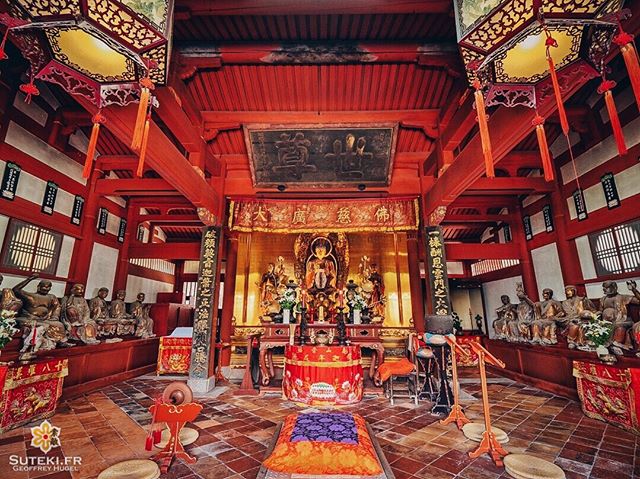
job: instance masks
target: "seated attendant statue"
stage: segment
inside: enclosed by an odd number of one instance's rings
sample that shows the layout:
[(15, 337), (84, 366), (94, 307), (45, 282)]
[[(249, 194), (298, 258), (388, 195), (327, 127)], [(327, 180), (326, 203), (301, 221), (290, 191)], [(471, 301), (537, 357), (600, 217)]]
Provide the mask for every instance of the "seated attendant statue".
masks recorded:
[(98, 329), (98, 336), (112, 336), (117, 333), (118, 321), (109, 317), (109, 308), (106, 299), (109, 293), (108, 287), (101, 287), (98, 291), (96, 296), (89, 301), (90, 317), (97, 323)]
[(577, 288), (572, 285), (565, 285), (565, 292), (566, 300), (561, 302), (562, 308), (564, 312), (564, 316), (558, 319), (558, 323), (564, 327), (567, 335), (568, 347), (571, 349), (591, 350), (585, 337), (584, 325), (591, 321), (593, 317), (592, 314), (596, 309), (592, 302), (587, 297), (577, 295)]
[(516, 321), (517, 319), (517, 306), (511, 303), (508, 295), (502, 295), (501, 298), (502, 305), (495, 310), (497, 317), (493, 322), (493, 326), (496, 338), (505, 340), (509, 339), (510, 333), (509, 322)]
[(141, 292), (137, 295), (137, 299), (131, 305), (130, 310), (130, 314), (136, 321), (136, 325), (135, 336), (142, 338), (150, 338), (156, 336), (153, 332), (153, 320), (149, 315), (150, 305), (144, 304), (145, 294)]
[(526, 296), (523, 285), (522, 283), (517, 283), (516, 288), (517, 296), (520, 301), (516, 307), (517, 316), (517, 320), (510, 322), (510, 336), (512, 341), (523, 342), (531, 342), (532, 338), (532, 327), (533, 323), (536, 319), (536, 310), (533, 302)]
[(64, 297), (61, 303), (62, 319), (69, 330), (71, 338), (82, 342), (85, 344), (97, 344), (101, 341), (97, 340), (98, 328), (96, 322), (91, 319), (90, 309), (84, 296), (85, 286), (81, 284), (74, 284), (71, 289), (71, 294)]
[(33, 355), (39, 350), (49, 350), (54, 349), (59, 345), (68, 345), (68, 335), (64, 325), (60, 320), (60, 304), (57, 297), (50, 293), (52, 283), (47, 280), (43, 280), (38, 283), (36, 292), (29, 292), (24, 290), (25, 286), (38, 277), (35, 273), (12, 288), (12, 292), (22, 303), (22, 308), (16, 320), (23, 331), (23, 345), (21, 352), (23, 359)]
[(637, 289), (636, 282), (632, 280), (627, 282), (627, 286), (633, 295), (619, 294), (617, 283), (613, 281), (604, 281), (603, 286), (604, 297), (600, 301), (600, 309), (603, 318), (611, 318), (613, 325), (613, 334), (611, 348), (613, 353), (617, 355), (622, 355), (625, 350), (629, 351), (633, 349), (631, 338), (631, 331), (633, 327), (633, 320), (629, 317), (627, 306), (632, 303), (636, 304), (640, 303), (640, 293)]
[[(19, 299), (16, 296), (12, 289), (8, 288), (3, 288), (1, 292), (0, 309), (4, 311), (9, 311), (18, 314), (22, 308), (23, 302)], [(0, 286), (3, 281), (3, 277), (0, 273)]]
[(556, 319), (565, 315), (560, 302), (553, 298), (554, 291), (546, 287), (543, 291), (543, 300), (538, 302), (533, 303), (536, 310), (536, 318), (533, 322), (532, 327), (532, 338), (531, 342), (535, 344), (544, 344), (548, 345), (557, 344), (557, 332)]
[(109, 315), (110, 317), (117, 322), (117, 330), (116, 334), (119, 336), (130, 335), (134, 334), (135, 330), (135, 320), (127, 313), (127, 309), (125, 301), (126, 295), (126, 290), (120, 290), (116, 292), (116, 299), (110, 302)]

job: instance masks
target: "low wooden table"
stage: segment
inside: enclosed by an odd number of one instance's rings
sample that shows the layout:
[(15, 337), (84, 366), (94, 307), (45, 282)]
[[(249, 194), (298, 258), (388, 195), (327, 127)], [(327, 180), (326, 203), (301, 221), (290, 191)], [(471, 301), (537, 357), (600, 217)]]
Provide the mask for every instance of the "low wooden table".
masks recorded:
[[(271, 350), (276, 347), (284, 347), (290, 343), (290, 324), (264, 323), (260, 325), (265, 329), (260, 339), (260, 368), (262, 375), (261, 381), (263, 386), (267, 386), (275, 375), (275, 370)], [(363, 348), (373, 349), (374, 353), (369, 371), (369, 377), (373, 378), (377, 368), (384, 360), (384, 348), (380, 333), (381, 325), (363, 324), (359, 325), (347, 324), (346, 329), (346, 335), (350, 345), (357, 345)], [(321, 330), (328, 332), (333, 331), (335, 337), (333, 345), (336, 345), (338, 336), (335, 324), (323, 323), (308, 324), (308, 332), (314, 329), (316, 333)], [(296, 323), (294, 338), (297, 342), (299, 335), (299, 325)], [(309, 344), (308, 337), (304, 344)]]

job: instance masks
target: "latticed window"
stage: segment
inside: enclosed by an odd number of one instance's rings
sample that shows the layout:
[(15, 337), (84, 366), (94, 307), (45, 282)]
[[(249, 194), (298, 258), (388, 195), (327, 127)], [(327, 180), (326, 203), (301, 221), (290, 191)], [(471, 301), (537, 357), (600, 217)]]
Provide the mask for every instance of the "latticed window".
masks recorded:
[(53, 275), (56, 273), (62, 240), (62, 235), (58, 233), (24, 222), (13, 219), (10, 223), (5, 239), (2, 261), (3, 267), (34, 273), (44, 273)]
[(589, 235), (589, 239), (595, 266), (598, 276), (604, 276), (634, 272), (640, 270), (640, 221), (620, 225)]

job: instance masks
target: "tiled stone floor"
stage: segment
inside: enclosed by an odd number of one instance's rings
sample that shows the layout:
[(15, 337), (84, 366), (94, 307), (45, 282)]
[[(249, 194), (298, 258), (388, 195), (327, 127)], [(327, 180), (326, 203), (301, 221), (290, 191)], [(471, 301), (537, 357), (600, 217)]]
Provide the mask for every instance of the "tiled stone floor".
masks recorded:
[[(511, 439), (505, 447), (510, 452), (526, 452), (554, 462), (564, 469), (568, 478), (640, 478), (640, 437), (583, 416), (579, 404), (510, 381), (493, 379), (489, 387), (493, 423), (507, 432)], [(30, 433), (26, 427), (0, 435), (0, 478), (92, 478), (109, 465), (129, 458), (143, 458), (152, 454), (144, 451), (145, 428), (150, 422), (148, 407), (170, 381), (149, 376), (128, 381), (62, 404), (51, 422), (61, 428), (61, 449), (54, 449), (50, 454), (83, 456), (83, 467), (79, 472), (50, 474), (13, 472), (8, 464), (8, 455), (27, 451), (36, 454), (29, 445)], [(477, 445), (466, 439), (453, 425), (440, 426), (425, 403), (416, 407), (407, 401), (400, 401), (392, 408), (382, 397), (368, 396), (357, 406), (342, 409), (362, 414), (377, 432), (377, 437), (398, 479), (423, 478), (493, 479), (508, 476), (486, 457), (471, 460), (466, 453)], [(189, 467), (178, 461), (163, 478), (186, 478), (237, 479), (255, 477), (277, 422), (289, 413), (302, 410), (295, 405), (276, 396), (256, 397), (235, 397), (231, 389), (216, 398), (205, 399), (203, 412), (192, 425), (201, 432), (198, 441), (187, 448), (199, 461)], [(482, 422), (480, 399), (480, 384), (467, 378), (462, 385), (467, 400), (463, 404), (470, 419)]]

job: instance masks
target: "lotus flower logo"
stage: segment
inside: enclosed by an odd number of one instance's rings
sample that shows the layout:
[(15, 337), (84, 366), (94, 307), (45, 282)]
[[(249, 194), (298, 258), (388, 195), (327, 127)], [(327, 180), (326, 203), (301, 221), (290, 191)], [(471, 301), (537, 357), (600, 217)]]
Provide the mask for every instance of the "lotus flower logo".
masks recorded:
[(32, 439), (31, 442), (31, 446), (40, 448), (46, 455), (52, 448), (60, 447), (60, 428), (53, 426), (48, 420), (44, 420), (39, 426), (31, 428)]

